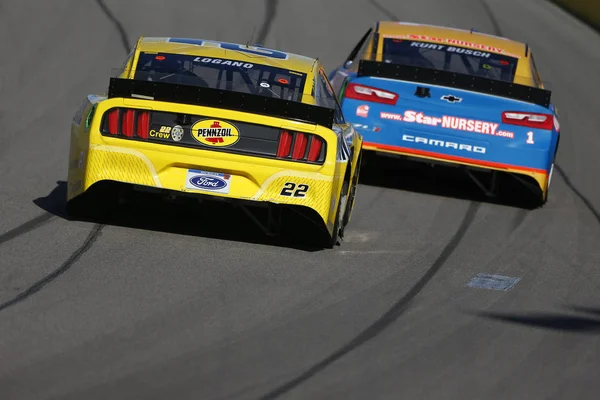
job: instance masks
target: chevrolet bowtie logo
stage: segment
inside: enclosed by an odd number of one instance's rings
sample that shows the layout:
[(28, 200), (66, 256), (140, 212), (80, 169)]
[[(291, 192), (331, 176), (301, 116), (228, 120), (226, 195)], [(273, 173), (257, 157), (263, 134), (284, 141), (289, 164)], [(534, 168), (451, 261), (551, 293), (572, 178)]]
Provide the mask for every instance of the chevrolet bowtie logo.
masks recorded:
[(454, 96), (452, 95), (446, 95), (441, 98), (441, 99), (447, 101), (451, 103), (460, 102), (462, 101), (462, 99)]

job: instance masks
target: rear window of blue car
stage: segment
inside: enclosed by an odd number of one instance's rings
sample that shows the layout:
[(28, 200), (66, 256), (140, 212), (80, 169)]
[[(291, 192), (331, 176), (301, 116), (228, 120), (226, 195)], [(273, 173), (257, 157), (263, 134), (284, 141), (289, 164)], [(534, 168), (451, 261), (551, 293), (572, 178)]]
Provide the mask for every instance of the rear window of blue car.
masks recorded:
[(510, 82), (514, 80), (518, 59), (510, 56), (478, 49), (446, 44), (406, 39), (384, 38), (383, 47), (382, 62), (400, 64), (446, 71)]
[(135, 79), (197, 86), (259, 95), (292, 101), (301, 102), (306, 78), (306, 74), (281, 68), (261, 64), (239, 61), (239, 60), (167, 53), (147, 53), (141, 52), (136, 68)]

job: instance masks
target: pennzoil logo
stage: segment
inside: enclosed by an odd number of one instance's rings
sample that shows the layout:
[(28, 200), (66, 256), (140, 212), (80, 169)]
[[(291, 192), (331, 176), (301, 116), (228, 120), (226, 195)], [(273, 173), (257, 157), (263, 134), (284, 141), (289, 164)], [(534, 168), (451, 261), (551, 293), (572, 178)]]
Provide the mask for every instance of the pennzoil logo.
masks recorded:
[(224, 121), (212, 119), (199, 120), (191, 126), (192, 137), (197, 141), (205, 146), (218, 147), (228, 147), (233, 145), (239, 141), (239, 130), (232, 124)]

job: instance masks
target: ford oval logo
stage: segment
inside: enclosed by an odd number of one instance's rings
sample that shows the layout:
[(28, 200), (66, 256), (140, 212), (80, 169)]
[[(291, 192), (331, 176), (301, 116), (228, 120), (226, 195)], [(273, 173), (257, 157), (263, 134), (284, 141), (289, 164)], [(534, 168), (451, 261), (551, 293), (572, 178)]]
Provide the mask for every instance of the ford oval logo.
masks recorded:
[(195, 176), (191, 178), (190, 177), (189, 181), (192, 185), (201, 189), (210, 190), (219, 190), (224, 188), (227, 186), (227, 182), (224, 180), (216, 177), (210, 176)]

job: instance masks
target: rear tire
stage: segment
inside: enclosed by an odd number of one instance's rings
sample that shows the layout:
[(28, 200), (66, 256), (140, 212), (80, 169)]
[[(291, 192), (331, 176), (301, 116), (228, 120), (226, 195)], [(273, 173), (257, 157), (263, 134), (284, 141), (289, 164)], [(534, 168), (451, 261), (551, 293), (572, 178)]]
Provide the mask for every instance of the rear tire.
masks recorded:
[(352, 180), (352, 183), (350, 187), (348, 200), (344, 214), (342, 225), (342, 229), (346, 227), (350, 220), (354, 205), (355, 199), (359, 178), (360, 171), (362, 162), (362, 150), (358, 157), (357, 162), (355, 169), (355, 174)]
[(340, 214), (342, 202), (341, 196), (340, 199), (335, 216), (335, 221), (331, 236), (330, 234), (326, 234), (327, 238), (324, 243), (324, 247), (328, 249), (332, 249), (338, 244), (341, 225), (340, 220)]
[(541, 193), (538, 207), (542, 207), (547, 203), (549, 196), (549, 192), (551, 180), (553, 174), (554, 166), (554, 162), (553, 162), (550, 169), (548, 179), (548, 183), (547, 181), (545, 193), (543, 192)]

